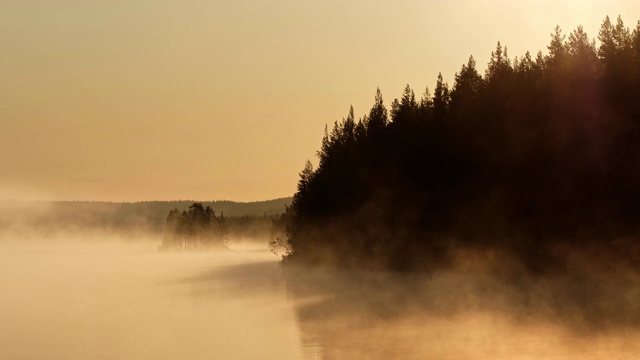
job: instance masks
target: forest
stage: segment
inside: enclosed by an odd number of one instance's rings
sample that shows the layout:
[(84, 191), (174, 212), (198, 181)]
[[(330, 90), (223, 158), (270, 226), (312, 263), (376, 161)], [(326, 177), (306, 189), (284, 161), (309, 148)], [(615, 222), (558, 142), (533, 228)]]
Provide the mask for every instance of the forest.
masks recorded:
[[(606, 16), (595, 39), (589, 37), (580, 25), (567, 36), (556, 26), (546, 51), (510, 58), (506, 47), (498, 43), (483, 74), (479, 73), (473, 56), (460, 68), (451, 87), (439, 75), (432, 95), (428, 87), (418, 98), (409, 84), (388, 109), (378, 88), (371, 111), (358, 119), (352, 106), (346, 117), (325, 130), (315, 170), (309, 161), (302, 171), (292, 204), (275, 224), (282, 234), (273, 238), (273, 245), (285, 249), (284, 263), (330, 264), (399, 270), (428, 269), (445, 265), (455, 249), (501, 250), (535, 273), (549, 271), (562, 266), (558, 248), (578, 249), (593, 243), (612, 248), (622, 243), (636, 247), (640, 229), (640, 46), (640, 21), (630, 30), (619, 16), (615, 22)], [(640, 252), (617, 249), (621, 256), (637, 258)]]

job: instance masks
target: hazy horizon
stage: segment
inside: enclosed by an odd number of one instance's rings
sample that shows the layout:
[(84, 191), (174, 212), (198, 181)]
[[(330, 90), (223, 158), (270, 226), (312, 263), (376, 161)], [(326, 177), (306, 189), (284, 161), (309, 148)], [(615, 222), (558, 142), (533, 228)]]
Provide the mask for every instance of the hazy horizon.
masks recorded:
[(157, 200), (154, 199), (150, 200), (136, 200), (128, 201), (106, 200), (95, 200), (89, 199), (85, 200), (67, 199), (52, 200), (50, 199), (23, 199), (7, 197), (8, 198), (0, 198), (0, 203), (21, 202), (25, 202), (29, 203), (32, 202), (36, 203), (40, 202), (63, 203), (93, 203), (91, 202), (100, 203), (128, 204), (152, 202), (188, 202), (211, 203), (216, 203), (227, 202), (240, 204), (261, 203), (274, 201), (293, 198), (290, 196), (284, 196), (282, 197), (242, 201), (237, 201), (233, 199), (179, 199)]
[(634, 28), (640, 4), (629, 0), (607, 1), (454, 1), (339, 2), (301, 3), (296, 1), (248, 2), (187, 0), (141, 1), (74, 0), (28, 1), (0, 0), (0, 67), (4, 76), (0, 86), (0, 164), (0, 198), (59, 200), (132, 201), (188, 199), (227, 199), (251, 201), (292, 196), (306, 159), (315, 161), (324, 126), (345, 117), (352, 103), (358, 118), (369, 110), (378, 86), (388, 107), (408, 82), (418, 95), (428, 86), (432, 91), (439, 71), (452, 86), (454, 73), (473, 54), (482, 73), (498, 40), (508, 48), (510, 58), (541, 50), (545, 53), (554, 27), (558, 24), (566, 35), (579, 25), (594, 39), (605, 16), (622, 17), (628, 27)]

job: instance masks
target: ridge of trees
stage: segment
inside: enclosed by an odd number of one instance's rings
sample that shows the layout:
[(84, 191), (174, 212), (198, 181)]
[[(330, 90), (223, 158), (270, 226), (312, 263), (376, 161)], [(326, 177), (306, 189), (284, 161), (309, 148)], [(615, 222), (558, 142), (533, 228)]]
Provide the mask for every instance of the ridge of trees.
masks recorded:
[(282, 213), (287, 205), (291, 203), (292, 197), (263, 201), (251, 202), (178, 200), (174, 201), (116, 202), (86, 201), (16, 201), (0, 200), (0, 232), (13, 231), (22, 228), (41, 233), (98, 231), (126, 236), (133, 234), (147, 234), (162, 237), (168, 212), (174, 208), (184, 209), (197, 202), (215, 209), (218, 213), (224, 212), (230, 236), (241, 235), (250, 235), (257, 232), (267, 241), (269, 229), (257, 229), (269, 226), (270, 220), (262, 217), (271, 218)]
[(352, 106), (346, 118), (325, 129), (316, 170), (309, 161), (302, 170), (293, 202), (277, 225), (285, 235), (273, 238), (274, 244), (285, 248), (287, 262), (358, 264), (397, 269), (434, 266), (446, 260), (450, 250), (457, 247), (506, 248), (531, 268), (552, 266), (554, 245), (640, 236), (640, 68), (640, 20), (632, 31), (619, 18), (614, 23), (606, 16), (598, 34), (599, 46), (588, 37), (581, 25), (566, 37), (558, 26), (552, 31), (547, 55), (540, 52), (510, 59), (506, 47), (498, 43), (482, 76), (472, 55), (456, 74), (452, 88), (439, 75), (432, 96), (427, 88), (419, 100), (407, 84), (400, 99), (393, 100), (388, 110), (378, 88), (370, 112), (357, 120)]

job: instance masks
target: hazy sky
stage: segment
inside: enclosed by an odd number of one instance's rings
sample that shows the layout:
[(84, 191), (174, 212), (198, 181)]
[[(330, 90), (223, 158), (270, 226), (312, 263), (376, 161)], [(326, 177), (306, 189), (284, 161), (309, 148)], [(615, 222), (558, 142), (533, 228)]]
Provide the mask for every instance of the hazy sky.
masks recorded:
[(477, 1), (274, 0), (270, 1), (162, 0), (0, 0), (0, 198), (125, 201), (180, 199), (252, 201), (293, 195), (299, 173), (307, 159), (315, 160), (325, 125), (345, 117), (352, 103), (359, 117), (371, 107), (376, 88), (380, 86), (387, 106), (409, 83), (419, 95), (427, 85), (432, 90), (439, 71), (448, 81), (472, 53), (483, 70), (498, 40), (508, 47), (510, 57), (546, 49), (552, 29), (559, 24), (566, 34), (581, 24), (594, 39), (605, 15), (621, 16), (632, 29), (640, 17), (640, 3), (636, 0), (580, 1), (547, 0)]

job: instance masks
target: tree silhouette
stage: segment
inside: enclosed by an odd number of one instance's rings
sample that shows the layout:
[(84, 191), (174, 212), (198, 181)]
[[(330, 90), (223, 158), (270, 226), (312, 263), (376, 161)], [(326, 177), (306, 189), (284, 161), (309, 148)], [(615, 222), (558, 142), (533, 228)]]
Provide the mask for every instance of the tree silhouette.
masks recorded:
[(224, 246), (226, 231), (225, 219), (223, 215), (216, 216), (215, 211), (209, 206), (204, 207), (202, 203), (197, 202), (188, 207), (188, 211), (184, 211), (180, 212), (177, 208), (170, 211), (167, 217), (163, 242), (161, 248), (166, 249), (176, 248), (183, 249), (199, 249)]
[(631, 32), (619, 18), (614, 26), (607, 16), (598, 34), (599, 48), (579, 26), (566, 37), (557, 26), (552, 33), (547, 55), (538, 52), (534, 59), (529, 52), (510, 61), (506, 48), (499, 43), (493, 51), (484, 76), (479, 74), (472, 56), (457, 73), (451, 90), (439, 73), (432, 97), (427, 90), (418, 102), (408, 84), (399, 98), (391, 102), (390, 118), (378, 88), (371, 111), (357, 122), (352, 106), (346, 118), (325, 131), (317, 170), (308, 163), (302, 172), (292, 205), (278, 222), (280, 244), (288, 251), (287, 260), (402, 269), (435, 266), (446, 261), (449, 250), (461, 246), (502, 249), (511, 253), (532, 269), (541, 270), (554, 266), (553, 247), (559, 244), (573, 244), (587, 238), (605, 241), (622, 236), (635, 236), (640, 234), (640, 137), (640, 24)]

